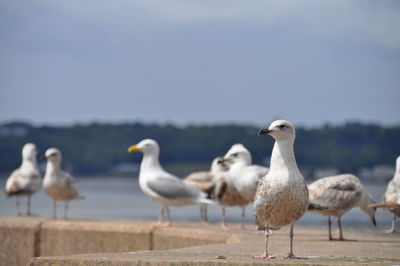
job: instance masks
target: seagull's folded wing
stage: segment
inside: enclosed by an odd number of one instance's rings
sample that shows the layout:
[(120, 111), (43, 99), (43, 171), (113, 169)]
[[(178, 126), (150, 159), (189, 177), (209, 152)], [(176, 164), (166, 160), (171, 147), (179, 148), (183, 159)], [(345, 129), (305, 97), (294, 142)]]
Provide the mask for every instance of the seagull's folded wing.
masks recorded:
[(196, 198), (200, 197), (200, 192), (194, 188), (191, 187), (185, 184), (180, 180), (172, 176), (166, 175), (165, 176), (159, 177), (155, 179), (147, 181), (147, 184), (149, 188), (162, 197), (169, 199), (188, 198)]
[(327, 209), (345, 209), (353, 207), (357, 203), (361, 196), (362, 191), (359, 187), (350, 180), (340, 180), (340, 182), (323, 183), (320, 185), (313, 186), (309, 186), (310, 203), (316, 204), (323, 207)]

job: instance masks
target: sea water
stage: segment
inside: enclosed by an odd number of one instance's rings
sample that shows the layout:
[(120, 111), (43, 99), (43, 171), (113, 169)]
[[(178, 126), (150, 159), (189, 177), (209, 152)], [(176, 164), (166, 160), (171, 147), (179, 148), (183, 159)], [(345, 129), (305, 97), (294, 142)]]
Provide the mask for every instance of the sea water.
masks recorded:
[[(70, 201), (68, 215), (71, 218), (108, 218), (157, 220), (159, 216), (161, 207), (158, 203), (152, 201), (142, 193), (139, 187), (137, 177), (100, 176), (100, 177), (76, 177), (81, 194), (87, 199)], [(32, 196), (32, 212), (34, 216), (52, 216), (53, 201), (42, 189)], [(374, 228), (369, 217), (358, 208), (355, 208), (342, 217), (342, 224), (345, 226)], [(199, 206), (195, 205), (190, 206), (176, 207), (171, 207), (171, 218), (174, 220), (199, 221)], [(5, 198), (5, 195), (0, 195), (0, 215), (15, 215), (16, 211), (16, 207), (15, 198)], [(314, 213), (306, 213), (298, 222), (298, 224), (307, 225), (325, 225), (327, 222), (327, 218), (321, 215)], [(376, 213), (376, 219), (378, 224), (377, 229), (387, 229), (391, 223), (392, 215), (389, 211), (378, 209)], [(386, 189), (386, 184), (365, 184), (366, 188), (378, 203)], [(226, 222), (240, 222), (241, 216), (241, 209), (238, 207), (230, 207), (226, 209)], [(220, 222), (220, 217), (221, 209), (217, 202), (208, 208), (208, 220), (211, 222)], [(250, 203), (246, 209), (246, 222), (253, 224), (254, 218)], [(58, 216), (62, 217), (64, 213), (64, 202), (57, 202)], [(26, 196), (20, 199), (21, 212), (26, 214)], [(0, 187), (5, 187), (6, 177), (0, 180)]]

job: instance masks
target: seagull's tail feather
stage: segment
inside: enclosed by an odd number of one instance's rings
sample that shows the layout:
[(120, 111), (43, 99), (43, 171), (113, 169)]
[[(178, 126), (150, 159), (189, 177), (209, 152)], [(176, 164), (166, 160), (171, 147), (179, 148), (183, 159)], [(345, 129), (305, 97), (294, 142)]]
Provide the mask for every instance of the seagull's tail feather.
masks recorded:
[(212, 186), (207, 190), (205, 192), (207, 195), (207, 199), (212, 199), (214, 195), (213, 195), (214, 193), (215, 185)]
[(395, 202), (384, 202), (382, 203), (372, 204), (368, 205), (368, 207), (375, 208), (399, 208), (400, 206), (400, 204)]
[(311, 202), (310, 202), (308, 207), (308, 211), (320, 211), (328, 209), (328, 208), (317, 203)]

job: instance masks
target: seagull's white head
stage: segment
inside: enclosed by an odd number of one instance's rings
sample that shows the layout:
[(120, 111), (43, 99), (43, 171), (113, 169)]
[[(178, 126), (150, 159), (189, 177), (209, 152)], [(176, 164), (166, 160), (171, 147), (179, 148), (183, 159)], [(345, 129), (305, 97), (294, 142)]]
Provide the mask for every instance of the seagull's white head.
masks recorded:
[(275, 140), (295, 139), (295, 128), (292, 123), (286, 120), (276, 120), (272, 122), (268, 128), (260, 129), (258, 135), (270, 134)]
[(223, 159), (223, 157), (217, 157), (212, 161), (211, 168), (211, 172), (214, 173), (220, 172), (224, 172), (229, 170), (229, 166), (227, 164)]
[(400, 173), (400, 156), (398, 156), (396, 160), (396, 173)]
[(131, 146), (128, 148), (128, 152), (134, 152), (139, 151), (143, 153), (144, 154), (157, 154), (158, 156), (160, 148), (158, 144), (155, 140), (151, 139), (145, 139), (136, 144)]
[(239, 143), (240, 144), (234, 144), (228, 151), (225, 155), (223, 160), (231, 164), (236, 164), (234, 163), (240, 162), (244, 163), (248, 165), (252, 163), (252, 158), (250, 153), (248, 149), (244, 147), (245, 146)]
[(59, 149), (55, 148), (48, 148), (45, 153), (45, 157), (49, 162), (56, 163), (60, 163), (62, 158), (61, 151)]
[(32, 143), (26, 143), (23, 148), (22, 151), (22, 156), (23, 160), (27, 160), (34, 161), (36, 160), (36, 157), (38, 153), (36, 145)]

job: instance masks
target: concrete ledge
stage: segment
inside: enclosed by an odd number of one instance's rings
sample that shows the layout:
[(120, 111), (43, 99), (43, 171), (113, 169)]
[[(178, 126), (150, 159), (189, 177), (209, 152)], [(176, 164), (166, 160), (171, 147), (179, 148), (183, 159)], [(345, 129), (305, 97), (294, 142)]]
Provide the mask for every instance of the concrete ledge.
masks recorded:
[[(230, 237), (226, 239), (224, 235), (217, 235), (221, 230), (217, 224), (201, 227), (193, 223), (181, 223), (172, 228), (162, 228), (159, 232), (155, 231), (154, 234), (160, 234), (164, 237), (175, 238), (176, 234), (192, 232), (192, 237), (196, 237), (196, 230), (207, 232), (198, 237), (204, 238), (215, 234), (221, 239), (225, 239), (225, 243), (169, 250), (151, 251), (138, 251), (122, 253), (85, 254), (62, 257), (48, 257), (34, 258), (29, 265), (34, 266), (55, 265), (86, 265), (90, 266), (107, 265), (113, 266), (128, 265), (172, 265), (176, 266), (193, 265), (261, 265), (269, 264), (282, 265), (292, 264), (299, 265), (368, 265), (372, 264), (389, 265), (400, 265), (400, 259), (398, 253), (400, 249), (400, 234), (390, 235), (368, 229), (359, 229), (345, 228), (345, 236), (352, 241), (327, 241), (327, 228), (296, 227), (294, 247), (295, 254), (304, 258), (299, 260), (287, 260), (283, 258), (287, 254), (289, 241), (288, 228), (274, 232), (270, 240), (269, 251), (279, 257), (272, 260), (257, 259), (252, 257), (262, 254), (264, 244), (263, 237), (256, 234), (254, 230), (247, 229), (243, 231), (233, 230), (227, 233), (236, 236), (236, 238)], [(184, 231), (176, 230), (180, 228)], [(220, 257), (225, 259), (216, 259)]]
[[(232, 233), (223, 233), (210, 232), (205, 230), (189, 228), (157, 228), (154, 232), (153, 250), (165, 250), (181, 248), (204, 245), (217, 244), (222, 243), (226, 243), (232, 241)], [(237, 242), (239, 241), (237, 238)]]
[(47, 221), (42, 224), (40, 234), (40, 256), (57, 256), (87, 253), (118, 252), (123, 252), (141, 250), (150, 250), (152, 247), (152, 233), (154, 229), (151, 225), (137, 222), (128, 222), (120, 221), (116, 222), (92, 221)]
[(24, 265), (29, 262), (32, 257), (39, 256), (40, 252), (38, 248), (39, 234), (38, 236), (40, 225), (43, 219), (19, 218), (21, 217), (11, 218), (0, 218), (0, 265)]
[(286, 264), (309, 265), (359, 265), (375, 263), (386, 265), (400, 265), (399, 253), (400, 247), (400, 234), (388, 235), (368, 229), (345, 228), (345, 237), (351, 241), (327, 241), (327, 227), (320, 228), (296, 226), (294, 248), (295, 254), (306, 259), (298, 260), (284, 260), (289, 245), (288, 228), (274, 232), (269, 242), (269, 251), (279, 257), (273, 260), (264, 260), (252, 258), (262, 253), (264, 245), (264, 237), (255, 233), (254, 226), (248, 225), (246, 230), (221, 231), (219, 224), (201, 226), (197, 223), (177, 222), (170, 228), (156, 228), (148, 221), (106, 220), (79, 220), (57, 221), (43, 218), (11, 217), (0, 217), (0, 265), (30, 265), (34, 266), (53, 265), (109, 265), (113, 266), (126, 265), (257, 265), (269, 263), (280, 265)]
[(215, 232), (211, 233), (203, 229), (173, 228), (157, 228), (147, 221), (103, 220), (54, 220), (47, 218), (23, 217), (0, 217), (0, 265), (26, 265), (32, 257), (47, 256), (62, 256), (75, 254), (121, 252), (148, 250), (161, 250), (228, 242), (232, 241), (232, 234)]

